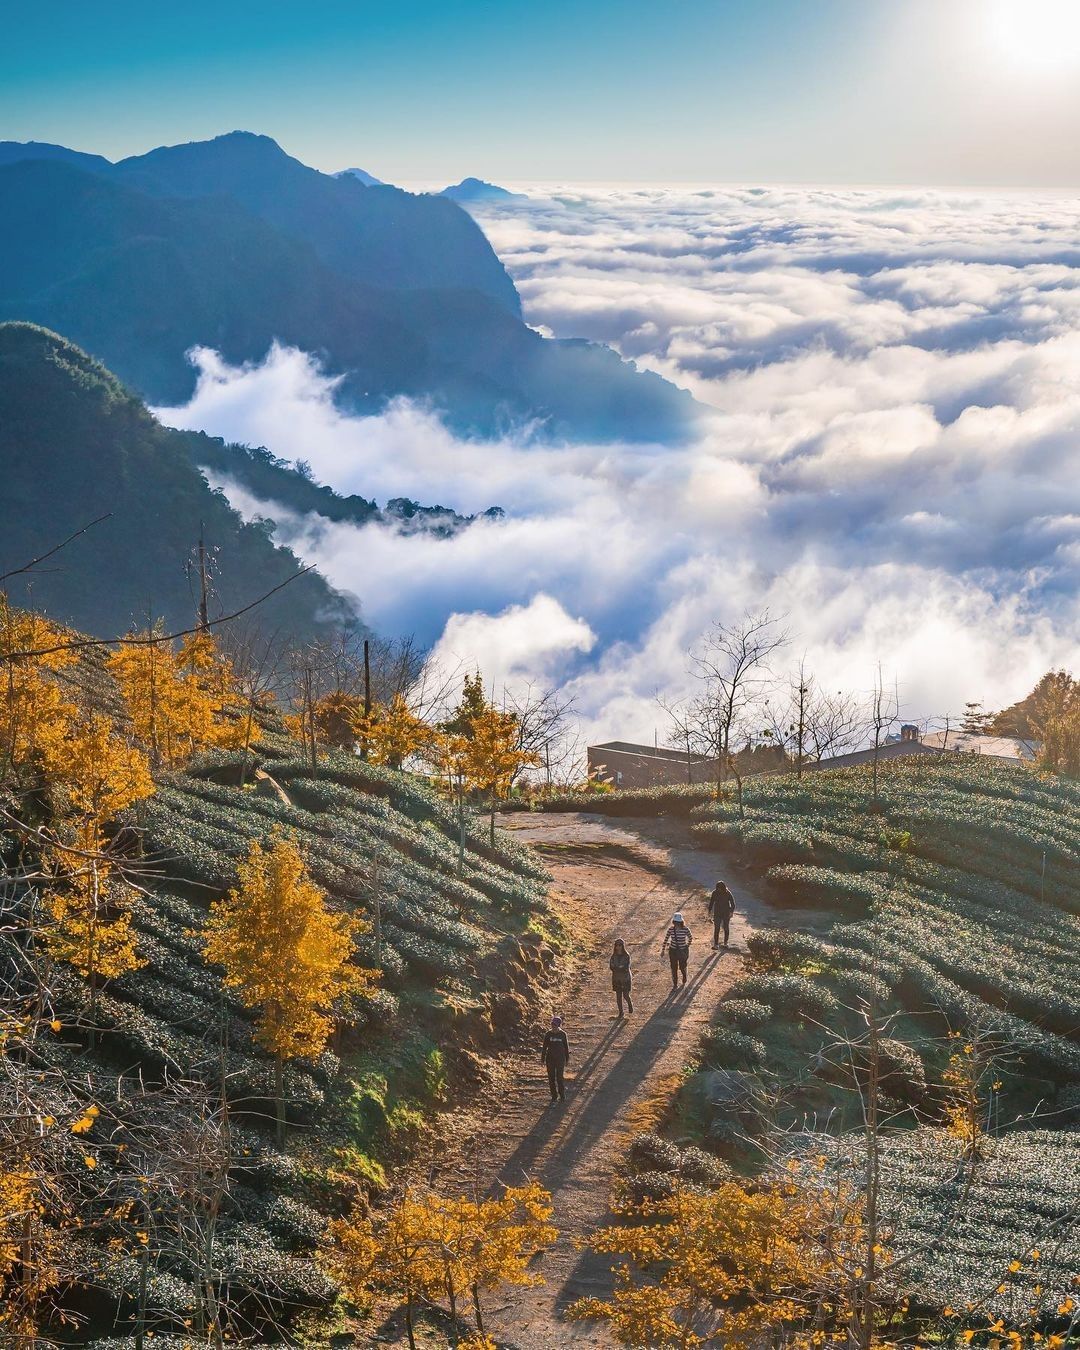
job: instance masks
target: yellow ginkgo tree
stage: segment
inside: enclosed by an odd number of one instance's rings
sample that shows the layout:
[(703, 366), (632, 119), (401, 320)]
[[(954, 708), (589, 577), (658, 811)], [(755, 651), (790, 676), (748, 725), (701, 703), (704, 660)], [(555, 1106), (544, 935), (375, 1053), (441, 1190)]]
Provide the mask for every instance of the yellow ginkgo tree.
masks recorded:
[(220, 654), (211, 633), (193, 634), (178, 650), (156, 630), (133, 634), (108, 658), (108, 666), (119, 686), (137, 740), (147, 748), (154, 765), (174, 766), (185, 761), (198, 749), (208, 747), (237, 748), (244, 743), (245, 727), (239, 713), (241, 704), (228, 660)]
[(478, 1346), (489, 1344), (483, 1326), (481, 1292), (507, 1284), (530, 1286), (544, 1283), (541, 1274), (528, 1268), (534, 1256), (556, 1240), (550, 1194), (534, 1181), (486, 1199), (449, 1198), (427, 1191), (407, 1191), (383, 1219), (373, 1219), (364, 1207), (329, 1226), (323, 1261), (352, 1301), (362, 1304), (377, 1292), (399, 1299), (404, 1307), (408, 1344), (415, 1350), (415, 1310), (418, 1303), (447, 1300), (453, 1335), (459, 1330), (459, 1307), (462, 1296), (471, 1296), (479, 1332), (460, 1344)]
[(370, 762), (399, 770), (412, 757), (426, 754), (432, 746), (435, 734), (431, 725), (411, 708), (403, 694), (397, 693), (387, 703), (376, 703), (368, 714), (359, 711), (352, 722), (356, 743), (363, 747)]
[(359, 919), (329, 910), (325, 894), (310, 878), (297, 843), (278, 830), (265, 847), (258, 839), (251, 843), (247, 858), (238, 865), (238, 885), (212, 907), (203, 940), (207, 959), (224, 967), (226, 987), (236, 990), (243, 1004), (257, 1012), (257, 1041), (274, 1059), (278, 1141), (283, 1144), (285, 1132), (284, 1064), (297, 1057), (316, 1058), (326, 1046), (333, 1026), (334, 1006), (344, 995), (365, 993), (374, 987), (378, 973), (354, 965), (355, 939), (366, 927)]
[(58, 826), (43, 853), (48, 882), (45, 897), (48, 922), (44, 932), (45, 947), (53, 958), (70, 964), (90, 985), (90, 1037), (95, 1035), (97, 1001), (100, 985), (142, 965), (132, 924), (134, 892), (109, 854), (105, 826), (124, 809), (155, 791), (146, 757), (114, 732), (110, 719), (90, 714), (43, 755), (49, 785), (59, 803)]
[(0, 780), (10, 775), (17, 778), (35, 756), (57, 748), (77, 711), (64, 696), (52, 673), (70, 665), (75, 658), (71, 651), (58, 651), (38, 656), (19, 655), (49, 647), (63, 641), (60, 632), (36, 614), (13, 608), (4, 594), (0, 591)]

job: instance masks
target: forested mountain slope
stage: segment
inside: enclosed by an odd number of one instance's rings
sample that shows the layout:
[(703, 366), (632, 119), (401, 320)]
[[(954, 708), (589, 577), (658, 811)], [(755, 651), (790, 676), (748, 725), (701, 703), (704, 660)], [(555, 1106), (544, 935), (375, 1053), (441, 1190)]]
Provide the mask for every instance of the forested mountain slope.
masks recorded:
[[(28, 324), (0, 324), (0, 573), (26, 564), (100, 516), (109, 515), (31, 576), (11, 578), (7, 584), (15, 601), (32, 595), (35, 606), (97, 635), (111, 635), (146, 626), (148, 614), (178, 629), (189, 625), (195, 612), (190, 566), (201, 529), (215, 556), (216, 614), (241, 608), (300, 571), (295, 555), (273, 544), (262, 526), (245, 523), (220, 493), (211, 490), (199, 468), (201, 437), (165, 429), (106, 369), (57, 335)], [(299, 638), (330, 631), (336, 624), (356, 621), (356, 609), (313, 572), (292, 582), (260, 608), (259, 620), (268, 630), (279, 627)], [(219, 460), (227, 451), (211, 442)]]
[(43, 323), (83, 346), (155, 405), (182, 403), (193, 393), (195, 375), (187, 354), (194, 345), (212, 347), (231, 363), (261, 360), (275, 341), (312, 353), (338, 381), (336, 397), (352, 411), (375, 411), (397, 394), (430, 401), (463, 430), (492, 434), (521, 421), (558, 436), (664, 440), (687, 435), (696, 408), (688, 394), (593, 344), (545, 339), (521, 322), (516, 290), (483, 235), (465, 211), (447, 199), (320, 174), (291, 158), (266, 137), (237, 133), (212, 141), (168, 148), (116, 165), (64, 161), (51, 147), (47, 158), (0, 159), (0, 318)]

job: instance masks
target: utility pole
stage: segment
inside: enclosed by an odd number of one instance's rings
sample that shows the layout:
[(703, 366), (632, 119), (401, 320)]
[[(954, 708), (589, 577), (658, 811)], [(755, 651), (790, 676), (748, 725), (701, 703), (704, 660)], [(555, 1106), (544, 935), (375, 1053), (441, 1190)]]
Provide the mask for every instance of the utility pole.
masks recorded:
[[(370, 646), (369, 639), (365, 638), (363, 645), (364, 675), (364, 708), (365, 726), (370, 726), (371, 702), (370, 655)], [(360, 754), (362, 759), (366, 761), (368, 757), (368, 745), (366, 735), (361, 742)]]
[(200, 531), (198, 545), (198, 565), (200, 588), (200, 596), (198, 612), (198, 622), (200, 630), (204, 632), (209, 631), (208, 604), (208, 582), (204, 536), (204, 525), (200, 520)]

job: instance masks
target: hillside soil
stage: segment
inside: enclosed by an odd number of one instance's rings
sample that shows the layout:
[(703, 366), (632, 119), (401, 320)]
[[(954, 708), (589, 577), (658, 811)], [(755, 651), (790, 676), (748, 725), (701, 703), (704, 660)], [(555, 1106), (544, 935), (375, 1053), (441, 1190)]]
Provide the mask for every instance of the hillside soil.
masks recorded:
[[(507, 1057), (489, 1107), (463, 1132), (461, 1158), (434, 1176), (439, 1189), (486, 1190), (495, 1179), (513, 1186), (532, 1176), (551, 1191), (560, 1238), (535, 1264), (545, 1284), (496, 1298), (484, 1317), (490, 1334), (516, 1350), (552, 1350), (569, 1345), (598, 1346), (612, 1344), (601, 1326), (563, 1322), (563, 1310), (578, 1297), (601, 1295), (610, 1287), (610, 1261), (578, 1251), (574, 1244), (606, 1219), (611, 1191), (632, 1136), (656, 1123), (723, 995), (740, 970), (745, 934), (768, 916), (765, 905), (750, 892), (735, 868), (691, 844), (684, 822), (661, 819), (618, 821), (587, 815), (525, 814), (504, 817), (502, 824), (538, 850), (554, 876), (554, 891), (584, 958), (553, 1009), (563, 1014), (572, 1049), (565, 1102), (552, 1105), (539, 1053), (544, 1025), (538, 1026), (526, 1050)], [(686, 987), (672, 994), (668, 959), (658, 957), (664, 933), (675, 910), (682, 910), (694, 935)], [(711, 951), (712, 929), (704, 908), (717, 875), (724, 876), (738, 900), (729, 950)], [(615, 938), (623, 937), (632, 956), (634, 1013), (618, 1021), (607, 961)]]

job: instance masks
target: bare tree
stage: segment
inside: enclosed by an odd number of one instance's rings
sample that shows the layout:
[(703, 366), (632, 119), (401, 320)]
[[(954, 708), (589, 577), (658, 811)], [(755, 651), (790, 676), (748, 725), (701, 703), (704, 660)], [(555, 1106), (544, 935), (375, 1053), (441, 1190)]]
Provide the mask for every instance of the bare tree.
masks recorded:
[(749, 612), (738, 622), (728, 625), (715, 623), (698, 647), (689, 652), (690, 670), (698, 682), (699, 693), (685, 704), (665, 706), (681, 743), (685, 741), (689, 757), (692, 749), (715, 760), (718, 787), (730, 770), (734, 750), (743, 739), (750, 744), (757, 729), (754, 718), (771, 677), (770, 658), (787, 643), (787, 636), (767, 609), (755, 614)]
[(871, 694), (869, 728), (872, 739), (872, 767), (873, 801), (877, 804), (879, 792), (879, 766), (880, 750), (899, 715), (899, 694), (895, 687), (889, 691), (885, 686), (882, 668), (880, 663), (876, 669), (874, 686)]
[(779, 698), (769, 698), (764, 701), (765, 734), (774, 743), (790, 754), (800, 778), (806, 763), (818, 764), (827, 757), (840, 754), (856, 745), (863, 734), (863, 718), (857, 697), (843, 691), (827, 692), (821, 690), (815, 676), (806, 669), (805, 657), (789, 678), (787, 691)]
[(221, 645), (223, 653), (230, 663), (238, 695), (244, 731), (240, 785), (244, 786), (249, 771), (252, 745), (256, 734), (258, 713), (271, 705), (280, 686), (287, 652), (287, 642), (279, 633), (265, 634), (254, 624), (240, 623), (225, 630)]
[(531, 683), (516, 690), (503, 690), (503, 708), (517, 718), (518, 746), (524, 758), (535, 756), (541, 761), (536, 774), (547, 788), (570, 777), (580, 760), (580, 742), (576, 729), (573, 697), (553, 688), (545, 688)]

